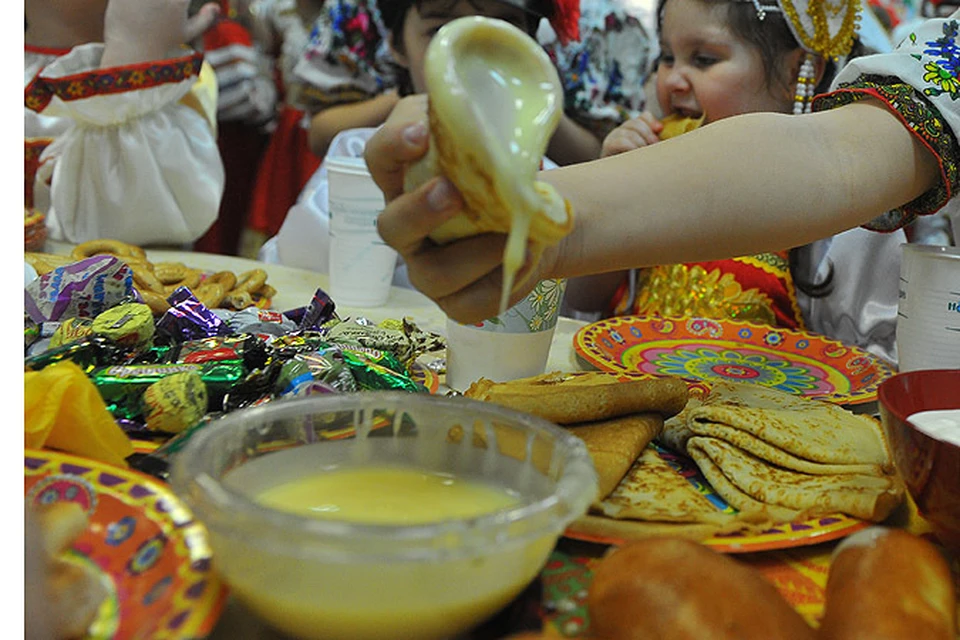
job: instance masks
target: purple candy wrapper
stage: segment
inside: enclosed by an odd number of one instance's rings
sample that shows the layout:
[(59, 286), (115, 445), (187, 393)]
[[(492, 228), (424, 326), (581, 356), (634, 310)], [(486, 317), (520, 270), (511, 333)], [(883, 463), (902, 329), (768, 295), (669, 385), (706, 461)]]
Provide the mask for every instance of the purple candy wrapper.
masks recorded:
[[(325, 323), (332, 319), (337, 318), (335, 311), (335, 305), (333, 301), (322, 289), (318, 288), (309, 304), (305, 308), (302, 315), (299, 319), (299, 330), (320, 330)], [(289, 315), (292, 312), (286, 312), (285, 315)]]
[(133, 295), (133, 276), (129, 266), (112, 256), (97, 255), (56, 269), (38, 278), (25, 287), (25, 311), (35, 322), (60, 321), (73, 317), (92, 318)]
[(199, 301), (187, 287), (179, 287), (166, 300), (172, 305), (156, 323), (157, 331), (171, 337), (178, 342), (182, 342), (216, 336), (229, 336), (231, 331), (224, 321)]

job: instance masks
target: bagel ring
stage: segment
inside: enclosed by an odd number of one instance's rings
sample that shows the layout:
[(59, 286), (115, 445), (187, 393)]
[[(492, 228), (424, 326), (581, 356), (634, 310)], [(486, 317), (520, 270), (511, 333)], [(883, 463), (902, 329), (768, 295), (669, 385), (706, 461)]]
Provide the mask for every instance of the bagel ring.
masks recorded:
[(253, 299), (252, 294), (243, 290), (235, 289), (227, 293), (223, 300), (225, 304), (237, 310), (241, 310), (254, 305), (255, 303)]
[(154, 315), (162, 315), (166, 310), (170, 308), (170, 305), (162, 295), (156, 292), (138, 289), (138, 291), (144, 303), (150, 308)]
[(226, 294), (226, 290), (222, 283), (205, 281), (194, 289), (192, 291), (197, 300), (209, 309), (220, 307)]
[(163, 291), (168, 295), (180, 287), (186, 287), (192, 291), (199, 285), (202, 279), (202, 275), (200, 271), (188, 268), (182, 279), (163, 286)]
[(181, 262), (159, 262), (154, 264), (154, 272), (160, 282), (166, 285), (174, 284), (183, 280), (186, 276), (189, 268)]
[(259, 289), (266, 283), (267, 275), (263, 269), (256, 268), (242, 273), (238, 275), (236, 284), (231, 292), (242, 291), (251, 294)]
[(128, 268), (132, 271), (134, 284), (142, 293), (146, 290), (163, 296), (165, 295), (164, 286), (151, 271), (145, 265), (136, 263), (127, 263)]
[(219, 271), (207, 277), (201, 284), (220, 284), (224, 289), (225, 293), (236, 289), (237, 277), (232, 271)]
[(142, 248), (131, 244), (116, 240), (108, 239), (99, 239), (85, 242), (77, 245), (70, 254), (76, 260), (82, 260), (96, 255), (107, 254), (119, 257), (125, 257), (138, 258), (142, 261), (146, 260), (146, 254)]

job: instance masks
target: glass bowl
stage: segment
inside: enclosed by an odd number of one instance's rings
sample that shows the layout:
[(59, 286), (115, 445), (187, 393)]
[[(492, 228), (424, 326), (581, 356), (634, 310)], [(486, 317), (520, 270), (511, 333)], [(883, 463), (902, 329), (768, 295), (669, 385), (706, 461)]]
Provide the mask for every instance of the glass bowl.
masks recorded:
[[(199, 431), (174, 459), (170, 483), (208, 530), (216, 567), (236, 595), (250, 610), (281, 631), (303, 638), (334, 639), (399, 638), (450, 638), (475, 626), (505, 606), (537, 576), (560, 534), (572, 520), (584, 514), (596, 493), (596, 475), (583, 441), (545, 420), (488, 403), (461, 398), (391, 392), (363, 392), (292, 399), (234, 412)], [(400, 464), (506, 489), (517, 504), (475, 517), (440, 520), (426, 524), (367, 524), (309, 517), (262, 506), (252, 496), (270, 487), (331, 470)]]

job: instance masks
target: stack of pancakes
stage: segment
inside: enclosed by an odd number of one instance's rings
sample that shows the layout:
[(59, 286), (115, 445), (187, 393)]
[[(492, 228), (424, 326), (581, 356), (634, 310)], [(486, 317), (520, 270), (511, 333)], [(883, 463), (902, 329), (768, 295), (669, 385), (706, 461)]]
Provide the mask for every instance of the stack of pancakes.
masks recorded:
[[(573, 525), (576, 531), (595, 536), (630, 540), (668, 533), (698, 539), (745, 529), (756, 530), (779, 523), (838, 513), (872, 521), (882, 521), (900, 502), (904, 495), (879, 424), (869, 417), (852, 414), (841, 407), (750, 384), (715, 383), (704, 398), (690, 398), (686, 383), (675, 377), (629, 377), (600, 371), (567, 374), (556, 373), (503, 383), (480, 379), (464, 395), (537, 415), (565, 427), (584, 440), (600, 478), (599, 491), (590, 513)], [(691, 458), (715, 491), (731, 508), (724, 508), (668, 463), (657, 447), (666, 447)]]

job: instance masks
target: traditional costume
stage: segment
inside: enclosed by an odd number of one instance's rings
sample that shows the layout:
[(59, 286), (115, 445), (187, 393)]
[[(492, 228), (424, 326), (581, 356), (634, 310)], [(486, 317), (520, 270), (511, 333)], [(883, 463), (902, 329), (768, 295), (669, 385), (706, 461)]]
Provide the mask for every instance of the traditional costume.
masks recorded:
[(25, 46), (25, 209), (34, 209), (46, 215), (46, 229), (52, 239), (78, 243), (99, 238), (113, 238), (140, 245), (158, 244), (179, 245), (191, 242), (207, 230), (216, 217), (224, 182), (224, 171), (215, 141), (216, 83), (212, 69), (204, 65), (202, 54), (186, 49), (175, 51), (167, 59), (111, 68), (100, 68), (103, 44), (86, 44), (65, 50)]

